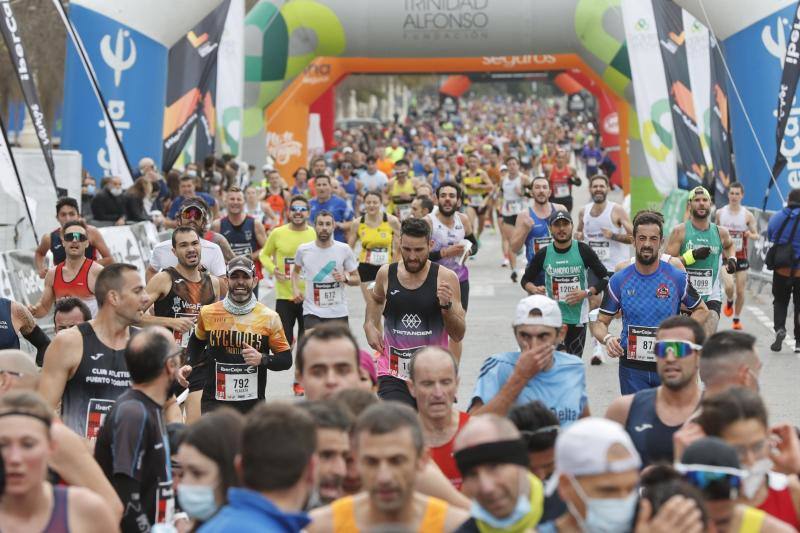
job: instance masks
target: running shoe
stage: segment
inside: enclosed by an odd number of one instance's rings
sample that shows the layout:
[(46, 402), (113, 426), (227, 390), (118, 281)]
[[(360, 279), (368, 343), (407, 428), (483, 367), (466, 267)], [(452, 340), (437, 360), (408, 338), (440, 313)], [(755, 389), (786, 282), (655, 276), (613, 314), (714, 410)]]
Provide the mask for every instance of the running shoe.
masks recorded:
[(726, 317), (730, 317), (733, 316), (734, 309), (733, 306), (733, 302), (729, 300), (726, 303), (725, 307), (723, 312)]
[(512, 282), (515, 283), (517, 283), (518, 279), (518, 275), (516, 271), (517, 270), (512, 270), (510, 277)]
[(501, 264), (501, 267), (506, 268), (510, 266), (510, 262), (508, 258), (504, 258)]
[(786, 331), (783, 327), (776, 332), (776, 339), (769, 348), (774, 352), (778, 352), (781, 351), (783, 341), (786, 336)]
[(294, 382), (293, 385), (293, 392), (294, 396), (299, 397), (303, 397), (304, 395), (304, 389), (298, 382)]
[(796, 354), (800, 354), (800, 341), (799, 343), (796, 339), (795, 344), (794, 353)]
[(740, 319), (736, 318), (734, 318), (733, 321), (732, 329), (737, 330), (742, 330), (743, 328)]

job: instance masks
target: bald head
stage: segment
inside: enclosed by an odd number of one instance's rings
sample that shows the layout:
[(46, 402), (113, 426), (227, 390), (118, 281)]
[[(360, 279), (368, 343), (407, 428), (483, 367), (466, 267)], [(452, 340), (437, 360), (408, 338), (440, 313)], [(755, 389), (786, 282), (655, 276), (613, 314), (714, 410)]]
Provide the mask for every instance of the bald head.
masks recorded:
[(500, 441), (512, 440), (521, 438), (521, 434), (514, 424), (509, 419), (493, 414), (484, 414), (471, 417), (467, 423), (457, 435), (454, 445), (454, 451), (472, 447), (476, 445)]
[(452, 353), (447, 349), (437, 346), (427, 346), (416, 352), (412, 358), (409, 365), (409, 375), (411, 382), (415, 381), (415, 371), (423, 367), (444, 364), (448, 366), (452, 366), (453, 372), (453, 376), (456, 377), (458, 372), (458, 364)]
[(23, 351), (15, 349), (7, 349), (5, 350), (0, 350), (0, 395), (4, 394), (12, 389), (19, 390), (34, 390), (38, 384), (39, 374), (38, 370), (31, 356)]
[(170, 331), (163, 327), (154, 326), (145, 328), (130, 339), (125, 351), (125, 358), (131, 380), (135, 384), (141, 384), (149, 382), (159, 377), (169, 356), (177, 352), (178, 348)]

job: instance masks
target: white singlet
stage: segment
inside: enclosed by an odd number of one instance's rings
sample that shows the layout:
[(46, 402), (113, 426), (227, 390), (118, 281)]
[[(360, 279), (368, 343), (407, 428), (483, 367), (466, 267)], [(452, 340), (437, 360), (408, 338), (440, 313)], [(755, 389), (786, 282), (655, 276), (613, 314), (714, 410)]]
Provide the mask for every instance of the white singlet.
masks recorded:
[(514, 216), (525, 210), (526, 205), (524, 197), (517, 192), (517, 188), (521, 186), (521, 180), (522, 176), (518, 175), (515, 179), (508, 177), (503, 178), (501, 185), (503, 196), (503, 201), (501, 209), (501, 215), (509, 217)]
[(604, 210), (598, 217), (593, 217), (591, 213), (592, 203), (585, 206), (583, 213), (583, 228), (584, 240), (592, 249), (607, 269), (612, 272), (617, 264), (630, 257), (630, 245), (606, 238), (603, 234), (603, 229), (611, 230), (613, 234), (625, 235), (625, 228), (615, 225), (612, 220), (612, 211), (617, 204), (608, 201)]
[(747, 220), (747, 210), (741, 206), (736, 214), (726, 205), (718, 210), (719, 216), (719, 226), (728, 229), (735, 246), (737, 260), (740, 258), (747, 259), (747, 235), (748, 231)]

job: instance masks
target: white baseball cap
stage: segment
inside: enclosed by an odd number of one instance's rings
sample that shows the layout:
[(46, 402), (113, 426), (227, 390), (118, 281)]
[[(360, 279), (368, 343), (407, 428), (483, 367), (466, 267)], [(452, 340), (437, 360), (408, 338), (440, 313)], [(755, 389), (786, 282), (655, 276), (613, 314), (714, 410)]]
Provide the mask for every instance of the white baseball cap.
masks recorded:
[[(528, 325), (540, 325), (561, 328), (563, 323), (562, 316), (558, 303), (544, 295), (532, 295), (520, 300), (517, 306), (513, 326)], [(531, 316), (532, 311), (537, 311), (541, 316)]]
[[(585, 476), (624, 472), (641, 468), (641, 459), (629, 435), (620, 423), (599, 417), (588, 417), (576, 421), (560, 433), (555, 443), (555, 471), (548, 481), (545, 490), (547, 495), (551, 495), (555, 492), (561, 474), (576, 476)], [(613, 461), (608, 460), (608, 451), (615, 444), (621, 445), (631, 455), (627, 458)]]

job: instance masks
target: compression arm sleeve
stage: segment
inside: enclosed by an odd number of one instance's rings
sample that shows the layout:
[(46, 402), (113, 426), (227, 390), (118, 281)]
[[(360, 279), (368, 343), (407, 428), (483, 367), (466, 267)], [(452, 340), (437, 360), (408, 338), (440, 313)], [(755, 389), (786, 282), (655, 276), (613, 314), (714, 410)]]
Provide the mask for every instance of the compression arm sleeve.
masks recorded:
[(535, 286), (536, 279), (543, 270), (547, 247), (546, 247), (539, 250), (534, 256), (526, 268), (521, 280), (520, 283), (523, 289), (524, 289), (527, 283), (533, 283)]
[(288, 370), (292, 364), (292, 357), (291, 350), (285, 350), (287, 351), (280, 352), (271, 356), (267, 355), (264, 358), (266, 368), (273, 371), (279, 371)]
[(37, 349), (36, 358), (36, 363), (40, 368), (43, 364), (43, 358), (46, 350), (50, 343), (50, 339), (37, 324), (29, 334), (23, 334), (23, 337)]
[(469, 241), (472, 245), (469, 256), (474, 256), (478, 251), (478, 243), (476, 237), (473, 235), (475, 234), (465, 235), (465, 239)]
[(141, 483), (128, 475), (118, 473), (113, 475), (111, 482), (115, 490), (123, 505), (123, 516), (120, 523), (122, 531), (142, 531), (142, 524), (149, 524), (149, 517), (147, 516), (141, 501)]

